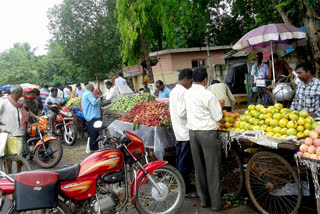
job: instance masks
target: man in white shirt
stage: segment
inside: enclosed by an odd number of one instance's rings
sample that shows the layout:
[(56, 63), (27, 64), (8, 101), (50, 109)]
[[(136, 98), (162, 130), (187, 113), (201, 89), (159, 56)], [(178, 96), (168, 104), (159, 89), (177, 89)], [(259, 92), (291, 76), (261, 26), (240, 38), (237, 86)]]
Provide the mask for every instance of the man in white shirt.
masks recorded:
[(85, 91), (86, 90), (82, 88), (80, 83), (79, 82), (76, 86), (76, 97), (81, 98), (83, 94)]
[(51, 87), (51, 92), (49, 97), (47, 97), (46, 102), (46, 104), (49, 110), (49, 121), (51, 125), (50, 133), (49, 134), (53, 136), (54, 130), (54, 123), (57, 115), (58, 114), (51, 110), (50, 111), (50, 106), (55, 104), (60, 105), (64, 104), (63, 103), (63, 99), (60, 99), (62, 98), (58, 96), (58, 89), (54, 87), (52, 89)]
[(115, 79), (115, 84), (113, 85), (117, 86), (126, 85), (127, 84), (125, 79), (123, 77), (123, 73), (121, 72), (119, 73), (118, 74), (118, 78)]
[(200, 198), (201, 206), (206, 207), (211, 204), (211, 210), (219, 210), (225, 207), (221, 195), (222, 191), (221, 178), (221, 143), (218, 136), (219, 121), (223, 118), (222, 109), (218, 100), (214, 94), (204, 88), (206, 87), (208, 79), (208, 75), (205, 68), (197, 68), (193, 73), (193, 80), (194, 82), (191, 88), (185, 92), (185, 99), (187, 114), (187, 128), (189, 129), (191, 150), (195, 169), (197, 191)]
[(63, 90), (64, 96), (64, 98), (70, 98), (70, 90), (67, 85)]
[(263, 53), (259, 52), (256, 54), (256, 58), (254, 58), (258, 61), (253, 65), (251, 72), (252, 80), (252, 94), (251, 98), (253, 98), (255, 93), (257, 92), (256, 84), (257, 80), (258, 79), (267, 79), (268, 77), (269, 69), (267, 65), (263, 63), (262, 64), (263, 57)]
[(112, 87), (112, 85), (111, 81), (108, 81), (104, 84), (106, 84), (106, 93), (103, 94), (103, 99), (108, 103), (112, 103), (117, 100), (119, 96), (119, 92), (117, 88), (116, 87)]
[(183, 69), (179, 74), (178, 78), (179, 82), (172, 90), (170, 96), (170, 103), (169, 101), (170, 109), (170, 115), (173, 128), (176, 140), (176, 167), (179, 171), (184, 179), (186, 186), (186, 197), (197, 197), (192, 187), (190, 179), (193, 167), (192, 157), (191, 153), (189, 131), (186, 125), (187, 121), (186, 108), (184, 100), (184, 95), (187, 90), (191, 87), (192, 83), (192, 69)]
[(14, 136), (16, 137), (21, 136), (19, 137), (24, 136), (25, 132), (24, 125), (23, 127), (22, 113), (21, 113), (23, 106), (23, 101), (19, 99), (22, 97), (23, 89), (19, 86), (13, 86), (11, 89), (11, 93), (0, 105), (0, 123), (2, 123), (2, 125), (0, 125), (0, 129), (4, 131), (8, 131), (11, 133), (10, 136)]
[(208, 90), (216, 96), (218, 100), (219, 100), (223, 99), (225, 102), (224, 109), (222, 110), (228, 110), (226, 111), (231, 112), (232, 110), (232, 106), (235, 105), (236, 101), (232, 93), (226, 84), (222, 83), (221, 84), (219, 80), (214, 80), (210, 83), (212, 84), (206, 89)]

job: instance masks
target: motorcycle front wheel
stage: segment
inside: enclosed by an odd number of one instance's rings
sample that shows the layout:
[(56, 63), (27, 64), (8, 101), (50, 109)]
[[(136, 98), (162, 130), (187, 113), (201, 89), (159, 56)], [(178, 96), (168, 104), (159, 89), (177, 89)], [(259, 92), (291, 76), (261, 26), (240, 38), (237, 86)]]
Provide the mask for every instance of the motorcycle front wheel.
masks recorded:
[(155, 213), (171, 214), (176, 213), (180, 209), (183, 204), (185, 195), (185, 184), (183, 179), (181, 175), (178, 170), (173, 167), (169, 165), (165, 165), (154, 171), (152, 177), (164, 193), (163, 195), (160, 195), (156, 188), (148, 181), (140, 186), (137, 191), (135, 207), (139, 213), (150, 213), (157, 214)]
[(44, 168), (51, 168), (58, 164), (61, 159), (63, 155), (63, 149), (61, 144), (55, 140), (51, 140), (46, 142), (45, 143), (46, 150), (45, 151), (42, 145), (41, 145), (37, 147), (34, 153), (36, 163), (41, 167)]
[(77, 133), (76, 128), (74, 124), (70, 124), (66, 126), (66, 128), (63, 133), (63, 137), (64, 141), (67, 145), (72, 146), (76, 141), (77, 137)]

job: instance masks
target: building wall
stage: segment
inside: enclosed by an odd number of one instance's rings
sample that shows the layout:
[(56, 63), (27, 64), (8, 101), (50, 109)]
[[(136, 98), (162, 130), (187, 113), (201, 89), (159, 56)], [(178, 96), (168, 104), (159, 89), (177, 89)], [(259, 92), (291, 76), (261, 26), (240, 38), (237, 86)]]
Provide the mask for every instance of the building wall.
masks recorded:
[[(209, 64), (206, 51), (199, 51), (197, 52), (196, 52), (176, 53), (172, 55), (172, 60), (173, 64), (172, 66), (172, 70), (180, 70), (186, 68), (192, 68), (192, 60), (203, 59), (205, 59), (206, 66), (209, 66)], [(212, 65), (217, 64), (225, 64), (225, 60), (221, 57), (224, 55), (224, 50), (213, 50), (215, 51), (210, 51), (210, 58)]]
[[(162, 80), (166, 85), (176, 83), (178, 79), (179, 70), (186, 68), (192, 68), (192, 60), (205, 59), (206, 66), (208, 67), (209, 63), (207, 59), (207, 51), (197, 51), (195, 52), (175, 53), (169, 54), (165, 54), (153, 57), (151, 58), (158, 58), (159, 60), (158, 64), (152, 67), (153, 71), (154, 79), (155, 83), (158, 80)], [(214, 64), (225, 64), (225, 60), (221, 57), (224, 56), (225, 52), (224, 50), (211, 50), (210, 53), (211, 62), (214, 70)], [(133, 82), (136, 90), (143, 87), (142, 84), (142, 76), (141, 75), (133, 77)], [(221, 75), (224, 76), (226, 75)]]

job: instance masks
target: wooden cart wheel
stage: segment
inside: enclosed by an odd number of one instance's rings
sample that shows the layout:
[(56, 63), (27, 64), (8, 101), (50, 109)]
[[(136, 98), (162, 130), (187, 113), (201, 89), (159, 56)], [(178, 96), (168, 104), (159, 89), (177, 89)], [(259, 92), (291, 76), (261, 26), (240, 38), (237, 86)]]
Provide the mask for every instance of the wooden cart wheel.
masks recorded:
[(246, 187), (249, 195), (256, 208), (262, 213), (297, 213), (301, 202), (301, 189), (298, 178), (296, 173), (289, 163), (283, 157), (271, 152), (258, 152), (249, 160), (245, 176)]
[(222, 173), (221, 171), (222, 182), (223, 194), (228, 194), (232, 193), (236, 195), (240, 194), (242, 190), (244, 182), (244, 173), (242, 163), (239, 154), (234, 150), (229, 150), (227, 158), (226, 156), (224, 152), (223, 151), (222, 158)]

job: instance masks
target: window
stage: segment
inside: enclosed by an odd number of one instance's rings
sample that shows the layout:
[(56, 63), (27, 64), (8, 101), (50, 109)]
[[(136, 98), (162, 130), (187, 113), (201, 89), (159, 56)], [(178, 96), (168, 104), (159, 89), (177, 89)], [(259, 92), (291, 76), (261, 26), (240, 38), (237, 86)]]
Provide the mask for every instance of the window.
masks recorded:
[(192, 60), (192, 68), (200, 67), (204, 67), (205, 65), (205, 59), (198, 59), (196, 60)]

